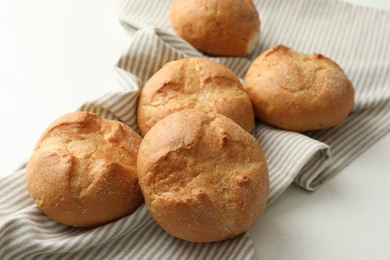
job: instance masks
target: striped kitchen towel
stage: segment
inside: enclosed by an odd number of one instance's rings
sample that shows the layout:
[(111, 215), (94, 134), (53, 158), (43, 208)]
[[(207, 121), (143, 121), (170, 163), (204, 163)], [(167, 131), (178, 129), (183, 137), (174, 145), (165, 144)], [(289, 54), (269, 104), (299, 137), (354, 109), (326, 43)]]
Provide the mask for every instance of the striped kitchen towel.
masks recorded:
[[(262, 23), (262, 38), (257, 50), (250, 58), (207, 57), (228, 67), (243, 79), (251, 62), (259, 53), (277, 44), (284, 44), (302, 52), (319, 52), (337, 61), (351, 79), (356, 89), (356, 99), (353, 111), (344, 123), (330, 129), (307, 132), (303, 134), (280, 130), (257, 121), (253, 134), (262, 145), (268, 161), (271, 187), (270, 203), (293, 182), (308, 190), (314, 190), (344, 167), (378, 139), (390, 130), (390, 13), (359, 7), (333, 0), (263, 0), (255, 2), (260, 14)], [(144, 205), (131, 215), (101, 227), (84, 229), (67, 227), (50, 220), (35, 207), (26, 190), (25, 177), (25, 163), (12, 175), (0, 180), (0, 259), (229, 259), (255, 259), (255, 253), (251, 239), (245, 234), (230, 240), (214, 243), (190, 243), (173, 237), (164, 232), (152, 219)], [(167, 62), (188, 56), (204, 56), (173, 33), (169, 24), (167, 14), (170, 2), (158, 0), (129, 0), (122, 3), (120, 16), (121, 22), (131, 30), (137, 30), (129, 47), (119, 59), (116, 69), (119, 81), (124, 91), (114, 92), (84, 104), (80, 109), (97, 113), (107, 118), (120, 120), (137, 130), (135, 108), (139, 91), (145, 81)]]

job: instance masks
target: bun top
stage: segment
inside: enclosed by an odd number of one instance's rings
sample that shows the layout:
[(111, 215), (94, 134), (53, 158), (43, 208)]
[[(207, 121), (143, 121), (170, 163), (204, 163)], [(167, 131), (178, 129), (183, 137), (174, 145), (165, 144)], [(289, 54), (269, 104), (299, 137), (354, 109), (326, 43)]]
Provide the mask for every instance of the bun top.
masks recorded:
[(351, 111), (354, 101), (354, 90), (351, 82), (343, 71), (335, 62), (320, 54), (305, 55), (282, 45), (278, 45), (266, 51), (255, 59), (248, 71), (245, 80), (245, 89), (252, 101), (256, 115), (266, 122), (284, 129), (296, 131), (302, 131), (320, 129), (333, 126), (344, 120)]
[(233, 237), (244, 232), (255, 223), (264, 210), (269, 191), (268, 171), (263, 151), (257, 140), (251, 135), (228, 118), (220, 114), (208, 113), (198, 110), (184, 110), (168, 116), (160, 121), (145, 135), (139, 150), (137, 169), (141, 188), (150, 213), (163, 229), (172, 235), (189, 241), (202, 242), (217, 241)]
[(220, 56), (245, 56), (252, 52), (257, 45), (260, 33), (260, 22), (258, 13), (254, 5), (251, 0), (205, 0), (201, 1), (197, 0), (173, 0), (170, 11), (170, 21), (174, 31), (197, 49), (208, 54)]
[(229, 117), (247, 131), (251, 131), (254, 126), (254, 115), (251, 102), (238, 78), (234, 73), (224, 66), (204, 58), (189, 57), (181, 60), (169, 62), (148, 80), (142, 90), (139, 98), (137, 114), (138, 126), (143, 136), (158, 121), (170, 114), (185, 109), (199, 108), (205, 111), (219, 113)]
[(33, 150), (47, 150), (54, 151), (59, 154), (64, 154), (85, 160), (95, 160), (102, 159), (116, 162), (131, 168), (135, 166), (138, 149), (141, 139), (130, 127), (120, 122), (112, 120), (107, 120), (95, 114), (87, 112), (73, 112), (64, 115), (52, 122), (42, 135)]
[(36, 145), (27, 167), (27, 185), (31, 198), (43, 212), (55, 221), (71, 226), (82, 227), (97, 226), (117, 219), (131, 213), (142, 203), (143, 199), (136, 172), (136, 160), (141, 138), (129, 127), (119, 122), (104, 119), (95, 114), (84, 112), (74, 112), (63, 116), (53, 122), (46, 130)]

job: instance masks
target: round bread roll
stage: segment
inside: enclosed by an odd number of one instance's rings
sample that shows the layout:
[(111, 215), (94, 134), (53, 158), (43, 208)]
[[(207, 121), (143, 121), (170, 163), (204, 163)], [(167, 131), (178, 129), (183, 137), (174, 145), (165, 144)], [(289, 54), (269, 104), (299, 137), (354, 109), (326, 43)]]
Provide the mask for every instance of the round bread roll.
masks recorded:
[(207, 242), (223, 240), (236, 236), (244, 232), (258, 220), (264, 210), (269, 194), (269, 185), (267, 165), (261, 146), (255, 138), (228, 118), (220, 114), (208, 113), (198, 110), (184, 110), (168, 116), (157, 123), (145, 136), (141, 143), (137, 163), (137, 171), (141, 188), (149, 211), (158, 224), (171, 235), (191, 242)]
[(221, 56), (245, 56), (252, 52), (259, 43), (260, 33), (260, 24), (259, 15), (251, 0), (206, 0), (202, 1), (196, 0), (173, 0), (170, 11), (170, 21), (174, 31), (181, 37), (197, 49), (207, 54)]
[(336, 63), (320, 54), (307, 55), (293, 50), (284, 46), (280, 45), (268, 50), (255, 59), (247, 73), (245, 81), (245, 89), (252, 101), (255, 113), (263, 121), (283, 129), (295, 131), (317, 130), (334, 126), (344, 120), (352, 109), (354, 101), (354, 90), (351, 82), (343, 71)]
[(213, 112), (222, 114), (230, 118), (250, 133), (254, 126), (254, 114), (250, 99), (243, 88), (242, 84), (236, 75), (223, 65), (211, 61), (205, 58), (199, 58), (191, 57), (168, 63), (156, 73), (148, 80), (143, 88), (139, 98), (137, 113), (137, 120), (140, 131), (143, 136), (155, 123), (168, 115), (181, 110), (195, 108), (202, 109), (208, 112)]
[(132, 129), (122, 123), (104, 119), (95, 114), (84, 112), (74, 112), (63, 116), (56, 120), (48, 127), (39, 140), (29, 161), (27, 169), (27, 187), (32, 199), (43, 212), (52, 219), (63, 224), (76, 227), (87, 227), (100, 225), (116, 220), (133, 212), (143, 201), (142, 193), (138, 184), (138, 178), (136, 172), (136, 158), (141, 139)]

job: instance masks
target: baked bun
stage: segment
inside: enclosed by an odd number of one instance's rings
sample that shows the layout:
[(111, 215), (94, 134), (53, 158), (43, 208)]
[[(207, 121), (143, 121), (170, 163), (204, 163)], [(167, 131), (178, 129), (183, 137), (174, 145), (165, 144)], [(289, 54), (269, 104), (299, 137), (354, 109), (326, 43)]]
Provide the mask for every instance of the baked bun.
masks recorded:
[(118, 219), (131, 213), (143, 202), (142, 193), (139, 186), (136, 171), (136, 158), (141, 139), (132, 129), (120, 122), (107, 120), (91, 113), (83, 112), (74, 112), (63, 116), (53, 122), (46, 130), (36, 145), (27, 167), (27, 187), (32, 199), (43, 212), (52, 219), (63, 224), (76, 227), (87, 227), (100, 225)]
[(254, 114), (250, 99), (243, 88), (242, 84), (236, 75), (223, 65), (216, 63), (205, 58), (199, 58), (191, 57), (168, 63), (150, 78), (146, 83), (141, 92), (138, 103), (137, 116), (138, 127), (143, 135), (158, 121), (170, 114), (185, 109), (199, 108), (209, 112), (213, 112), (222, 114), (230, 118), (242, 127), (247, 131), (251, 131), (254, 126)]
[(267, 165), (261, 146), (255, 138), (228, 118), (220, 114), (208, 113), (198, 110), (184, 110), (168, 116), (157, 123), (145, 136), (141, 143), (137, 164), (137, 171), (141, 188), (149, 211), (158, 224), (171, 235), (188, 241), (199, 242), (207, 242), (223, 240), (236, 236), (244, 232), (257, 221), (264, 210), (269, 193), (269, 185)]
[(320, 54), (305, 55), (284, 46), (280, 45), (268, 50), (255, 59), (247, 73), (245, 81), (245, 89), (252, 101), (255, 113), (263, 121), (283, 129), (295, 131), (317, 130), (334, 126), (344, 120), (352, 109), (354, 101), (354, 90), (351, 82), (343, 71), (336, 63)]
[(181, 37), (197, 49), (208, 54), (220, 56), (245, 56), (252, 52), (258, 44), (260, 36), (260, 24), (259, 15), (254, 5), (251, 0), (205, 0), (201, 1), (197, 0), (173, 0), (170, 11), (170, 21), (174, 31)]

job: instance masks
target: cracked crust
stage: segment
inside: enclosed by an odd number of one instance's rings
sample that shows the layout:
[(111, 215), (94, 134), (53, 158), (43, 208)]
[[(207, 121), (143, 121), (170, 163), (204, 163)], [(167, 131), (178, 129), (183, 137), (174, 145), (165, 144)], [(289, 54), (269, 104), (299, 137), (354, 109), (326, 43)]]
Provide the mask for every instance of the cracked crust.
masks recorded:
[(131, 213), (142, 203), (143, 199), (136, 173), (136, 159), (141, 139), (134, 131), (127, 126), (119, 122), (104, 119), (95, 114), (84, 112), (74, 112), (63, 116), (56, 120), (47, 128), (36, 145), (28, 164), (27, 173), (27, 186), (31, 197), (40, 209), (53, 220), (71, 226), (80, 227), (97, 226), (115, 220)]
[(168, 115), (186, 109), (200, 109), (210, 112), (220, 113), (230, 118), (238, 124), (248, 132), (252, 131), (254, 124), (254, 115), (251, 102), (240, 81), (234, 73), (222, 65), (216, 63), (204, 58), (199, 58), (191, 57), (168, 63), (150, 78), (143, 88), (138, 102), (137, 117), (138, 126), (143, 136), (157, 122)]
[(181, 37), (192, 45), (197, 49), (205, 53), (218, 56), (245, 56), (252, 52), (258, 44), (260, 36), (260, 22), (259, 15), (254, 5), (251, 0), (238, 1), (234, 0), (226, 0), (222, 1), (214, 0), (173, 0), (169, 15), (171, 24), (174, 31)]
[(269, 186), (267, 164), (261, 147), (257, 140), (227, 117), (212, 113), (205, 113), (200, 110), (184, 110), (168, 116), (159, 122), (145, 135), (140, 147), (137, 165), (137, 171), (147, 207), (150, 213), (163, 229), (172, 235), (192, 242), (208, 242), (226, 239), (236, 236), (244, 232), (257, 221), (264, 209), (268, 198)]
[(282, 45), (278, 45), (266, 51), (253, 62), (247, 73), (245, 81), (245, 89), (252, 101), (255, 113), (259, 118), (268, 123), (287, 130), (299, 131), (314, 130), (331, 127), (343, 121), (348, 115), (352, 109), (354, 101), (354, 90), (351, 82), (343, 71), (336, 63), (320, 54), (307, 55), (293, 50)]

